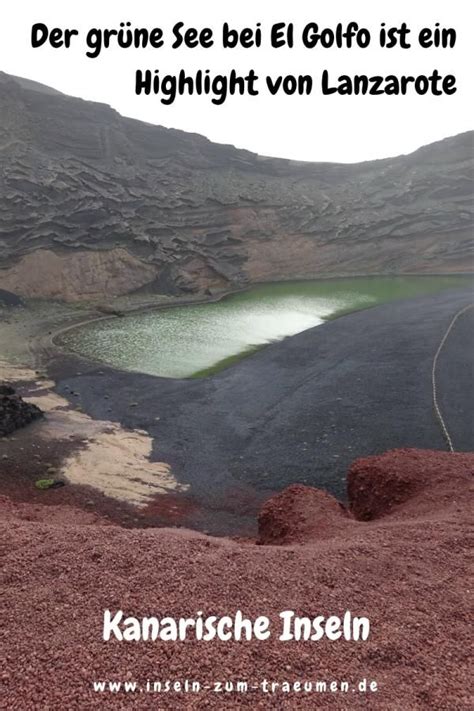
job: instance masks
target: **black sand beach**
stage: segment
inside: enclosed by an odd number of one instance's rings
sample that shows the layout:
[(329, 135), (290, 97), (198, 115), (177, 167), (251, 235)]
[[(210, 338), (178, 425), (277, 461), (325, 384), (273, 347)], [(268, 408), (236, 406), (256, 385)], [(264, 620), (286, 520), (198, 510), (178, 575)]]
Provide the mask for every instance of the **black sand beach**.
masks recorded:
[[(127, 428), (146, 430), (153, 438), (153, 460), (168, 462), (176, 479), (189, 487), (186, 494), (177, 494), (172, 509), (186, 511), (180, 525), (221, 534), (247, 535), (254, 531), (256, 513), (263, 499), (294, 481), (325, 488), (341, 499), (345, 497), (345, 474), (352, 460), (402, 446), (443, 450), (447, 447), (433, 412), (431, 380), (432, 358), (454, 314), (473, 300), (472, 288), (458, 291), (392, 303), (355, 313), (309, 330), (268, 347), (224, 371), (204, 380), (172, 380), (98, 367), (68, 356), (57, 356), (52, 362), (48, 373), (57, 383), (57, 392), (95, 418), (115, 420)], [(474, 438), (470, 409), (474, 394), (472, 354), (474, 345), (473, 310), (469, 310), (459, 319), (442, 352), (438, 365), (439, 401), (457, 451), (473, 450)], [(157, 521), (167, 526), (176, 523), (165, 504), (155, 503)]]

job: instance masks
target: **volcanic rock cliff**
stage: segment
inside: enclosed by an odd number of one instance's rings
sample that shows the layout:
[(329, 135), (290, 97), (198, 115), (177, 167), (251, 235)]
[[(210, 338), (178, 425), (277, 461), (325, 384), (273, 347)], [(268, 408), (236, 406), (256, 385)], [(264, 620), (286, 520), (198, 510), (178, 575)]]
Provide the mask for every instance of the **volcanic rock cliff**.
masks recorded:
[(21, 295), (70, 299), (90, 299), (142, 290), (166, 293), (222, 289), (257, 281), (363, 273), (452, 272), (472, 269), (470, 233), (472, 226), (473, 131), (422, 148), (410, 155), (358, 164), (309, 163), (267, 158), (230, 146), (214, 144), (204, 137), (124, 118), (108, 106), (67, 96), (39, 84), (0, 73), (0, 287)]

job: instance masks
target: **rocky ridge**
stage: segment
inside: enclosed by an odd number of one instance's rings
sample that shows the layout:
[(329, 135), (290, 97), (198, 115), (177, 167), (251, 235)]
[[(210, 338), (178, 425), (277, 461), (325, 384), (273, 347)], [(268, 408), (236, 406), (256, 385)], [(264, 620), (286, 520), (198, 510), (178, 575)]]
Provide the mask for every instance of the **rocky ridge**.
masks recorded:
[(410, 155), (356, 164), (309, 163), (264, 157), (226, 145), (214, 144), (202, 136), (164, 128), (123, 117), (108, 106), (67, 96), (42, 85), (0, 73), (0, 287), (24, 296), (75, 299), (94, 299), (142, 290), (165, 293), (214, 291), (258, 281), (363, 273), (452, 272), (472, 269), (471, 238), (472, 219), (473, 131), (422, 148)]

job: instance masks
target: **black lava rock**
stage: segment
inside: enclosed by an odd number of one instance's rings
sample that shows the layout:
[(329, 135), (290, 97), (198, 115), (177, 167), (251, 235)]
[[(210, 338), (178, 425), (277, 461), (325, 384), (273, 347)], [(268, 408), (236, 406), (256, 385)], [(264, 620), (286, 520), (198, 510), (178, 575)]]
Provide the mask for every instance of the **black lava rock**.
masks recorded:
[(43, 412), (35, 405), (24, 402), (20, 396), (16, 394), (14, 389), (10, 386), (5, 384), (0, 384), (0, 436), (5, 436), (10, 434), (16, 430), (38, 419), (43, 416)]

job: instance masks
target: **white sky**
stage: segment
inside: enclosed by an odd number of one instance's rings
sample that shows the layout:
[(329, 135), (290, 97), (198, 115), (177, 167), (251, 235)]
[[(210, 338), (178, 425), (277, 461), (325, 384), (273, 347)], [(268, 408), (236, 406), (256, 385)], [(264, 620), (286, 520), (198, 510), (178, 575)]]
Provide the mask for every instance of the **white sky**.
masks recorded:
[[(419, 146), (472, 128), (473, 84), (471, 75), (474, 14), (470, 0), (393, 0), (329, 0), (325, 3), (312, 0), (175, 0), (166, 3), (155, 0), (82, 0), (73, 3), (62, 0), (16, 0), (0, 5), (0, 68), (7, 72), (33, 79), (75, 96), (109, 104), (124, 115), (165, 126), (200, 133), (217, 142), (228, 143), (263, 154), (303, 160), (353, 162), (410, 152)], [(259, 97), (229, 97), (223, 106), (214, 106), (208, 97), (179, 97), (173, 106), (162, 106), (158, 96), (135, 96), (134, 89), (135, 69), (160, 69), (160, 74), (175, 73), (182, 68), (191, 74), (200, 68), (223, 74), (233, 68), (245, 75), (253, 67), (262, 78), (267, 74), (314, 74), (317, 86), (322, 69), (328, 69), (334, 81), (341, 74), (430, 74), (434, 68), (457, 77), (458, 92), (454, 96), (358, 97), (322, 96), (319, 89), (310, 97), (272, 97), (264, 90)], [(276, 22), (295, 22), (296, 34), (309, 22), (316, 22), (322, 27), (334, 27), (339, 22), (355, 21), (372, 31), (371, 48), (346, 50), (330, 49), (272, 49), (266, 40), (260, 49), (223, 50), (217, 40), (213, 49), (173, 50), (168, 45), (158, 50), (109, 49), (96, 59), (86, 58), (85, 36), (89, 27), (118, 28), (122, 20), (138, 27), (163, 27), (170, 38), (172, 25), (181, 20), (188, 26), (213, 28), (218, 41), (223, 21), (240, 28), (261, 22), (264, 30)], [(417, 30), (437, 23), (457, 30), (458, 40), (455, 49), (422, 49), (418, 48), (382, 50), (378, 45), (378, 32), (381, 21), (394, 26), (404, 21), (413, 29), (411, 36), (416, 41)], [(30, 48), (31, 24), (42, 21), (50, 27), (75, 28), (81, 32), (70, 49)]]

